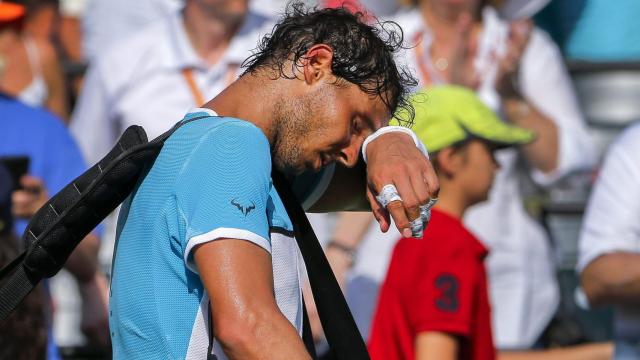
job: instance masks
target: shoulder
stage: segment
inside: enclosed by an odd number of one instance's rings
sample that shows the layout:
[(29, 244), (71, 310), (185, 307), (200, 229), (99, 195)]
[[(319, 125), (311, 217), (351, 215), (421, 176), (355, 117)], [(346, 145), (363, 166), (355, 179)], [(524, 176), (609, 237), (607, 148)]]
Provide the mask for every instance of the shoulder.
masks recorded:
[(431, 220), (426, 230), (422, 241), (428, 249), (428, 256), (436, 256), (442, 258), (474, 257), (476, 246), (480, 243), (464, 226), (461, 221), (437, 210), (432, 210), (432, 215)]
[[(187, 115), (185, 119), (186, 123), (171, 136), (167, 143), (180, 144), (190, 144), (190, 162), (204, 162), (217, 165), (210, 167), (213, 171), (218, 166), (231, 166), (235, 168), (239, 165), (246, 170), (265, 171), (271, 172), (271, 158), (269, 142), (263, 132), (252, 123), (240, 119), (225, 117), (211, 117), (189, 122), (191, 115)], [(184, 145), (172, 147), (178, 149)]]
[[(198, 127), (201, 134), (201, 139), (214, 139), (220, 143), (227, 143), (232, 144), (240, 150), (244, 148), (263, 150), (269, 150), (269, 144), (265, 135), (262, 130), (250, 122), (236, 118), (226, 117), (212, 117), (201, 122), (197, 120), (185, 125), (190, 126)], [(183, 121), (188, 121), (188, 117), (187, 119)]]

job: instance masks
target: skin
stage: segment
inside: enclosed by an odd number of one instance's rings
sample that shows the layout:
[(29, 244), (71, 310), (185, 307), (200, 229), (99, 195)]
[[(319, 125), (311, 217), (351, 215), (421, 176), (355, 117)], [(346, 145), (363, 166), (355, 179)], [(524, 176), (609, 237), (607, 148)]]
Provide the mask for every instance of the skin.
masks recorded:
[[(293, 69), (294, 79), (279, 77), (267, 68), (243, 76), (206, 105), (222, 116), (231, 116), (251, 122), (263, 131), (270, 144), (275, 167), (289, 174), (296, 174), (306, 170), (316, 170), (335, 161), (345, 168), (354, 168), (359, 160), (359, 150), (366, 136), (388, 123), (390, 114), (380, 99), (364, 93), (355, 85), (336, 78), (331, 71), (333, 51), (330, 46), (318, 44), (311, 47), (304, 58)], [(305, 359), (309, 357), (298, 334), (290, 323), (283, 318), (274, 300), (271, 261), (269, 253), (253, 244), (232, 239), (205, 243), (194, 249), (194, 258), (206, 289), (212, 300), (212, 317), (217, 337), (229, 357), (247, 359), (262, 358)], [(392, 162), (376, 153), (400, 139), (406, 146), (416, 149), (409, 137), (404, 134), (404, 138), (388, 136), (389, 142), (380, 141), (371, 151), (373, 165), (380, 161)], [(260, 101), (245, 102), (247, 92)], [(423, 180), (422, 187), (428, 188), (429, 184)], [(395, 181), (390, 177), (380, 181)], [(285, 63), (284, 69), (293, 68)], [(431, 184), (432, 188), (437, 188), (437, 184)], [(265, 354), (264, 348), (271, 350)]]
[[(34, 74), (28, 59), (26, 46), (21, 34), (13, 29), (6, 29), (0, 30), (0, 54), (5, 58), (6, 64), (4, 71), (0, 75), (0, 89), (7, 93), (15, 96), (25, 89), (33, 80)], [(43, 105), (52, 112), (65, 121), (68, 119), (69, 113), (64, 81), (61, 65), (58, 60), (55, 50), (49, 41), (45, 41), (38, 37), (32, 37), (38, 50), (41, 73), (47, 87), (48, 95)]]
[(588, 264), (581, 274), (581, 283), (584, 291), (589, 300), (589, 304), (593, 306), (600, 306), (612, 304), (618, 304), (626, 306), (637, 306), (640, 298), (640, 267), (637, 266), (640, 260), (640, 255), (631, 253), (620, 252), (607, 254), (600, 256)]
[(216, 64), (223, 56), (231, 40), (240, 27), (248, 11), (248, 1), (244, 0), (186, 0), (183, 12), (183, 20), (187, 35), (193, 47), (200, 58), (210, 65)]
[[(522, 94), (521, 89), (514, 85), (514, 80), (518, 77), (519, 67), (533, 27), (529, 20), (514, 21), (510, 25), (505, 54), (501, 56), (493, 55), (498, 64), (495, 88), (501, 97), (504, 112), (508, 121), (518, 126), (534, 131), (537, 135), (536, 140), (520, 148), (530, 164), (545, 173), (553, 172), (558, 167), (558, 130), (555, 123)], [(476, 55), (478, 36), (482, 29), (481, 19), (477, 16), (480, 3), (476, 0), (421, 0), (419, 5), (423, 18), (435, 35), (430, 49), (432, 61), (441, 58), (448, 59), (449, 66), (438, 74), (447, 82), (477, 89), (480, 84), (479, 74), (484, 70), (475, 68), (473, 63)], [(432, 84), (432, 79), (424, 77), (429, 75), (422, 74), (422, 81), (425, 86)]]

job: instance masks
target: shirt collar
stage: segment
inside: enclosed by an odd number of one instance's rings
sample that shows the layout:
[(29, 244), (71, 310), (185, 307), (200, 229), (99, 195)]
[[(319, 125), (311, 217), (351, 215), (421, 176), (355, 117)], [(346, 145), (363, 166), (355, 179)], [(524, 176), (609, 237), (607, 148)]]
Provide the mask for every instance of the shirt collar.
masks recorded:
[[(169, 44), (168, 53), (165, 59), (165, 65), (169, 68), (176, 69), (182, 69), (191, 67), (199, 69), (206, 70), (210, 67), (200, 58), (191, 44), (185, 27), (181, 9), (171, 15), (168, 20), (167, 26), (165, 29), (168, 33)], [(267, 25), (271, 23), (269, 18), (263, 15), (249, 11), (240, 29), (232, 39), (230, 44), (221, 60), (228, 63), (239, 64), (250, 54), (251, 50), (255, 49), (260, 38), (267, 30)]]

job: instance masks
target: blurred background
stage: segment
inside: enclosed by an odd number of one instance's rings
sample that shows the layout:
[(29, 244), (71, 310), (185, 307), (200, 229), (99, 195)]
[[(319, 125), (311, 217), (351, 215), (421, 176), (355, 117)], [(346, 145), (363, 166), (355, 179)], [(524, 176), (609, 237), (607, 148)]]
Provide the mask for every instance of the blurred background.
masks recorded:
[[(488, 203), (470, 213), (467, 224), (492, 250), (487, 265), (492, 291), (496, 347), (506, 350), (540, 349), (616, 340), (623, 332), (638, 350), (640, 326), (614, 331), (624, 309), (636, 310), (628, 302), (598, 301), (598, 306), (590, 306), (590, 295), (581, 289), (581, 273), (597, 255), (587, 255), (589, 244), (580, 245), (585, 211), (608, 148), (624, 130), (640, 119), (640, 4), (637, 0), (492, 0), (395, 0), (306, 1), (310, 6), (343, 6), (383, 20), (394, 20), (403, 28), (408, 49), (400, 61), (421, 80), (418, 89), (448, 82), (470, 87), (507, 122), (533, 111), (548, 122), (559, 143), (557, 151), (536, 163), (525, 150), (499, 155), (502, 169)], [(9, 210), (6, 220), (19, 236), (27, 220), (48, 197), (104, 155), (127, 125), (143, 124), (151, 139), (168, 128), (188, 111), (215, 96), (242, 72), (241, 65), (262, 35), (266, 35), (286, 8), (286, 0), (227, 1), (217, 0), (0, 0), (0, 157), (19, 186), (2, 185), (20, 196), (9, 196), (2, 206)], [(32, 343), (26, 338), (17, 342), (9, 328), (0, 331), (0, 344), (18, 348), (1, 358), (96, 359), (110, 358), (108, 324), (108, 285), (115, 232), (115, 216), (111, 216), (86, 244), (77, 261), (46, 284), (38, 295), (44, 299), (32, 315), (43, 317), (46, 342), (36, 356), (23, 350)], [(309, 215), (322, 243), (347, 242), (358, 255), (346, 265), (336, 254), (327, 253), (351, 305), (363, 335), (367, 336), (379, 285), (383, 281), (390, 252), (399, 235), (393, 232), (382, 234), (366, 214)], [(640, 251), (640, 232), (630, 227), (632, 245), (605, 249), (601, 253)], [(525, 284), (521, 290), (506, 289), (500, 277)], [(503, 63), (511, 46), (523, 49), (509, 64)], [(477, 9), (460, 21), (460, 9)], [(317, 339), (319, 350), (324, 346), (320, 329)], [(589, 219), (596, 224), (610, 221), (606, 218)], [(510, 253), (508, 262), (501, 255), (503, 250)], [(510, 102), (516, 93), (519, 102)], [(0, 256), (6, 263), (12, 257)]]

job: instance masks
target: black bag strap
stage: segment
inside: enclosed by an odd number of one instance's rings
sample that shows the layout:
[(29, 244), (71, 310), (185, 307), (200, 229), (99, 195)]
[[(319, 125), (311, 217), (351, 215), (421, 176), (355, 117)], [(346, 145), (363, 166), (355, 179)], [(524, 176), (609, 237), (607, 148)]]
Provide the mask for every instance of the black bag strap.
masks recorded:
[(30, 221), (22, 237), (26, 249), (11, 262), (0, 270), (0, 322), (6, 319), (12, 312), (43, 278), (54, 276), (64, 265), (69, 256), (81, 240), (88, 234), (129, 195), (145, 170), (149, 168), (159, 153), (166, 139), (184, 124), (209, 116), (209, 115), (186, 120), (179, 122), (166, 132), (149, 142), (143, 128), (139, 126), (132, 126), (126, 129), (112, 150), (96, 164), (75, 179), (47, 201), (36, 213)]
[(310, 224), (302, 207), (297, 199), (284, 175), (275, 171), (272, 175), (274, 183), (278, 192), (281, 197), (286, 210), (293, 223), (295, 236), (306, 266), (311, 288), (318, 312), (333, 359), (340, 360), (368, 360), (369, 356), (365, 345), (341, 290), (328, 262), (321, 246)]

